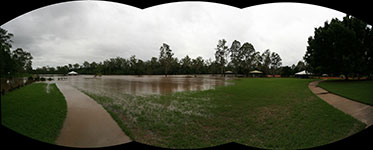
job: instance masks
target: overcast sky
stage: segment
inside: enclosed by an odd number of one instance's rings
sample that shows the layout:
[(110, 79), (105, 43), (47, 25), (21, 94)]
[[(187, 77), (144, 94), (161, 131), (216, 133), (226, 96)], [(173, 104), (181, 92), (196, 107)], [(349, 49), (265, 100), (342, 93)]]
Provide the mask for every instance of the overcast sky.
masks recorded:
[(314, 5), (295, 3), (276, 3), (253, 6), (242, 9), (226, 5), (207, 2), (178, 2), (154, 6), (143, 10), (125, 4), (101, 1), (78, 1), (62, 3), (40, 8), (20, 16), (0, 26), (14, 34), (13, 43), (13, 48), (22, 48), (33, 55), (33, 68), (49, 65), (54, 67), (69, 64), (77, 63), (82, 64), (85, 60), (90, 62), (94, 61), (98, 62), (118, 56), (128, 59), (132, 54), (143, 60), (149, 60), (152, 56), (159, 57), (159, 47), (166, 42), (179, 60), (187, 55), (193, 58), (201, 56), (205, 59), (214, 59), (215, 48), (219, 39), (226, 39), (229, 47), (234, 40), (252, 43), (257, 51), (264, 52), (267, 48), (281, 56), (283, 65), (292, 65), (302, 59), (306, 51), (308, 37), (313, 36), (314, 28), (323, 26), (324, 22), (333, 18), (343, 19), (344, 13), (327, 8)]

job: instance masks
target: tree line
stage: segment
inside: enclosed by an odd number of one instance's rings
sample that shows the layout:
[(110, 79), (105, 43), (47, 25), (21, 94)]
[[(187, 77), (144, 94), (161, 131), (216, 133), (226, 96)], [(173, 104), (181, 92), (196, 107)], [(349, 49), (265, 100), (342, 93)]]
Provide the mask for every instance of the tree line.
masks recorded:
[(179, 60), (174, 54), (170, 46), (164, 42), (159, 49), (159, 57), (153, 57), (149, 60), (145, 61), (137, 58), (134, 54), (129, 58), (116, 57), (105, 60), (101, 62), (91, 62), (85, 61), (81, 64), (77, 63), (54, 67), (46, 66), (35, 69), (32, 73), (39, 74), (44, 74), (48, 73), (55, 74), (65, 74), (70, 71), (75, 71), (81, 74), (92, 74), (115, 75), (169, 75), (184, 74), (188, 75), (209, 74), (220, 74), (224, 76), (226, 71), (230, 71), (235, 74), (249, 75), (249, 71), (255, 70), (261, 70), (265, 74), (281, 74), (281, 57), (277, 53), (267, 50), (262, 53), (255, 51), (254, 46), (247, 42), (241, 45), (240, 41), (234, 40), (229, 48), (225, 39), (220, 39), (215, 49), (215, 60), (209, 59), (205, 59), (200, 56), (193, 58), (187, 55)]
[(17, 48), (13, 50), (12, 49), (12, 41), (11, 39), (14, 35), (10, 33), (4, 29), (0, 28), (0, 58), (1, 62), (0, 67), (0, 73), (1, 77), (5, 77), (22, 76), (31, 72), (32, 72), (32, 60), (33, 58), (29, 52), (25, 51), (21, 48)]

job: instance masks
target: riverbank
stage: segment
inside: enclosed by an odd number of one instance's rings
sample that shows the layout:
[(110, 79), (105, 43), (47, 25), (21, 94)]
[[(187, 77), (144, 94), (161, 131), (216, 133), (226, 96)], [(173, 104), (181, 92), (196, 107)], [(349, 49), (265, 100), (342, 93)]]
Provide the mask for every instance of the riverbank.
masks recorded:
[(41, 141), (48, 143), (55, 144), (55, 141), (60, 133), (66, 114), (67, 107), (66, 102), (64, 97), (55, 84), (39, 83), (32, 83), (34, 84), (27, 85), (19, 89), (14, 90), (1, 96), (1, 109), (2, 125), (19, 133), (28, 137)]
[(314, 147), (340, 140), (364, 129), (365, 125), (361, 122), (327, 104), (311, 92), (308, 88), (308, 83), (315, 80), (309, 79), (279, 78), (251, 78), (234, 80), (234, 85), (220, 86), (215, 89), (200, 91), (179, 92), (163, 95), (136, 96), (128, 94), (107, 95), (94, 93), (80, 89), (99, 103), (111, 114), (115, 116), (117, 122), (122, 122), (121, 127), (134, 141), (151, 145), (170, 148), (197, 148), (214, 146), (234, 142), (255, 147), (275, 149), (284, 148), (296, 149)]

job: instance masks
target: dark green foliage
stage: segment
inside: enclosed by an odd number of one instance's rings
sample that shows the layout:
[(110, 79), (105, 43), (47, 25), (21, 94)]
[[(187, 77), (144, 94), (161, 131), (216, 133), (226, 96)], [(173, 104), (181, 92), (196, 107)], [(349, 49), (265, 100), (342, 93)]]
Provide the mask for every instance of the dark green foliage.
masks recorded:
[(307, 51), (304, 57), (305, 62), (310, 65), (309, 71), (313, 72), (320, 75), (325, 73), (334, 76), (344, 75), (347, 77), (350, 75), (355, 75), (359, 76), (364, 75), (370, 75), (372, 72), (372, 67), (368, 65), (372, 63), (373, 59), (371, 51), (372, 51), (372, 29), (364, 22), (354, 17), (348, 15), (342, 19), (344, 20), (332, 19), (330, 23), (326, 22), (323, 27), (316, 28), (313, 37), (309, 37), (308, 42)]
[(19, 76), (23, 74), (31, 73), (32, 69), (32, 57), (30, 53), (23, 50), (23, 49), (19, 48), (15, 49), (16, 50), (11, 51), (12, 45), (11, 46), (12, 41), (11, 39), (14, 35), (10, 33), (4, 29), (0, 28), (0, 58), (1, 62), (0, 67), (0, 75), (3, 77), (10, 77)]

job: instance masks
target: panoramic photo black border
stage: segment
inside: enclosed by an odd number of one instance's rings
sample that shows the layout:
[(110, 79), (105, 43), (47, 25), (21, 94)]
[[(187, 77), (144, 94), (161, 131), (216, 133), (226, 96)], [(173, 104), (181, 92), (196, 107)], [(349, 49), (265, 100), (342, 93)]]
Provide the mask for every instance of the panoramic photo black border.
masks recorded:
[[(218, 3), (236, 7), (239, 8), (244, 8), (256, 5), (280, 2), (290, 2), (310, 4), (321, 6), (347, 13), (352, 15), (366, 22), (371, 25), (373, 24), (371, 12), (369, 10), (370, 2), (365, 0), (345, 0), (341, 1), (321, 0), (294, 0), (290, 1), (272, 0), (248, 0), (222, 1), (200, 0), (196, 2), (207, 2)], [(31, 11), (47, 6), (70, 1), (64, 0), (34, 0), (30, 1), (14, 0), (4, 0), (2, 3), (0, 26), (13, 19)], [(38, 147), (43, 148), (62, 149), (66, 149), (67, 147), (58, 146), (38, 141), (19, 134), (14, 131), (7, 128), (2, 125), (1, 128), (2, 142), (1, 147), (27, 148)], [(312, 148), (312, 149), (323, 148), (321, 149), (338, 148), (365, 148), (371, 146), (370, 143), (373, 138), (372, 125), (370, 127), (356, 134), (336, 142), (330, 144)], [(183, 0), (172, 1), (170, 0), (155, 1), (145, 0), (106, 0), (104, 1), (115, 2), (132, 6), (143, 9), (154, 6), (164, 4), (175, 2), (183, 2)], [(135, 142), (130, 142), (130, 143), (107, 147), (103, 147), (103, 149), (114, 149), (137, 148), (158, 148), (155, 147)], [(232, 143), (227, 143), (219, 146), (211, 147), (209, 148), (215, 148), (222, 149), (234, 147), (236, 148), (257, 149), (257, 148), (245, 146), (240, 144)]]

